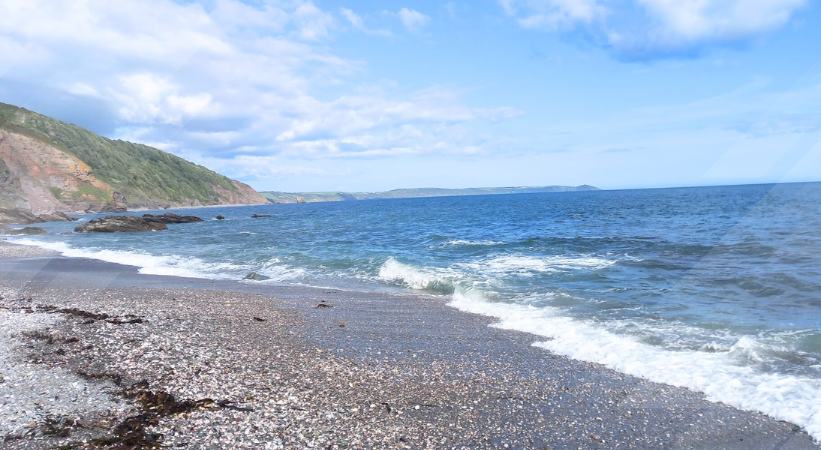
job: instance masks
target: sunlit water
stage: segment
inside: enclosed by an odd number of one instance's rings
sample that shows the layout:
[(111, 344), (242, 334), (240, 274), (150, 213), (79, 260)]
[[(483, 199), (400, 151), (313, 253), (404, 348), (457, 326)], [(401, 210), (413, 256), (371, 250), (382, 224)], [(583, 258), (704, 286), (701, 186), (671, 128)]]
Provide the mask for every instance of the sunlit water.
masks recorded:
[[(171, 225), (166, 232), (127, 234), (75, 234), (70, 223), (48, 224), (49, 236), (14, 240), (60, 250), (68, 256), (82, 256), (138, 266), (143, 273), (214, 278), (239, 279), (253, 271), (271, 278), (260, 283), (288, 283), (393, 292), (413, 290), (441, 297), (458, 309), (497, 317), (497, 326), (534, 333), (535, 345), (569, 357), (601, 363), (619, 371), (704, 392), (709, 398), (747, 409), (757, 410), (802, 425), (817, 438), (821, 437), (821, 183), (807, 184), (563, 193), (370, 201), (185, 210), (208, 219), (202, 223)], [(251, 219), (253, 213), (271, 214), (268, 218)], [(211, 220), (217, 213), (226, 216), (224, 221)]]

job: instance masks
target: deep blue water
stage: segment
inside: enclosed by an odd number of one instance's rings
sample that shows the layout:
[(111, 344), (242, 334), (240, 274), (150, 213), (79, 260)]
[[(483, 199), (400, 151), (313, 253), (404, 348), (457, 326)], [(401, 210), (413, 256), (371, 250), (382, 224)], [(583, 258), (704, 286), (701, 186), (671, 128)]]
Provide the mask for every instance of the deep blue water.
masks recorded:
[[(51, 234), (35, 240), (72, 256), (86, 256), (139, 266), (147, 273), (240, 279), (252, 271), (271, 277), (266, 283), (290, 283), (395, 292), (411, 290), (440, 297), (459, 309), (498, 317), (498, 326), (535, 333), (538, 346), (572, 357), (597, 362), (624, 372), (705, 392), (709, 397), (800, 423), (818, 438), (821, 429), (821, 183), (800, 184), (506, 195), (261, 206), (177, 211), (209, 218), (221, 213), (227, 220), (169, 226), (166, 232), (110, 235), (72, 233), (73, 224), (48, 224)], [(251, 219), (253, 213), (271, 214), (269, 218)]]

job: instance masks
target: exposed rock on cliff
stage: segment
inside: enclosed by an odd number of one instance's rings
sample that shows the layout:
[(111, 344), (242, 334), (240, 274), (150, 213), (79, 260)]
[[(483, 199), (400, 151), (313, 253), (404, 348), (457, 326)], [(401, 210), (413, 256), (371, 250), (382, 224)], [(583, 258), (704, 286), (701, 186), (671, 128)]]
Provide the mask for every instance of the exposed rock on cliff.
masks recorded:
[(84, 129), (17, 107), (0, 103), (0, 208), (8, 210), (18, 209), (36, 214), (58, 211), (124, 211), (128, 208), (144, 207), (148, 208), (232, 204), (260, 204), (268, 202), (265, 198), (248, 186), (178, 157), (148, 146), (104, 138)]
[(27, 210), (18, 208), (4, 209), (6, 208), (0, 208), (0, 224), (6, 223), (27, 224), (54, 221), (72, 221), (76, 219), (62, 212), (46, 213), (40, 215), (36, 215)]

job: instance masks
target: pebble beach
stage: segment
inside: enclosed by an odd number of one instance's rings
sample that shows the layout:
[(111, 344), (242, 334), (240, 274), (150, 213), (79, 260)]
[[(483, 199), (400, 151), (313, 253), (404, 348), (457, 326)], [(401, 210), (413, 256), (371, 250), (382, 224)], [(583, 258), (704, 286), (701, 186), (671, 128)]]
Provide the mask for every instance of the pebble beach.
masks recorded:
[(81, 259), (68, 259), (36, 248), (0, 244), (0, 436), (3, 448), (108, 448), (173, 447), (196, 448), (684, 448), (791, 449), (820, 448), (799, 426), (705, 400), (701, 394), (620, 374), (598, 365), (564, 358), (532, 347), (532, 335), (489, 327), (490, 318), (458, 312), (431, 298), (294, 287), (256, 286), (245, 283), (140, 275), (132, 267)]

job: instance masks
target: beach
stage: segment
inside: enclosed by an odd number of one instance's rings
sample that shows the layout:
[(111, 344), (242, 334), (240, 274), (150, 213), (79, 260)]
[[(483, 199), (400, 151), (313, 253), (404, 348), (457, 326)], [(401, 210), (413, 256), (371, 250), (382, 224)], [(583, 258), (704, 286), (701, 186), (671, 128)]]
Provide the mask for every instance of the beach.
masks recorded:
[(702, 394), (621, 374), (596, 364), (576, 361), (532, 347), (532, 335), (489, 327), (489, 318), (460, 312), (433, 298), (289, 286), (262, 286), (249, 283), (142, 275), (132, 267), (79, 258), (65, 258), (40, 249), (3, 244), (0, 248), (0, 318), (3, 322), (2, 346), (11, 350), (2, 362), (3, 381), (0, 385), (4, 448), (147, 446), (278, 448), (752, 448), (771, 449), (818, 448), (809, 435), (793, 424), (705, 400)]

